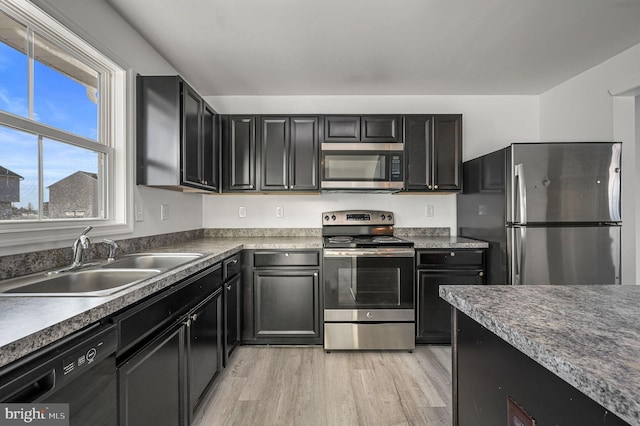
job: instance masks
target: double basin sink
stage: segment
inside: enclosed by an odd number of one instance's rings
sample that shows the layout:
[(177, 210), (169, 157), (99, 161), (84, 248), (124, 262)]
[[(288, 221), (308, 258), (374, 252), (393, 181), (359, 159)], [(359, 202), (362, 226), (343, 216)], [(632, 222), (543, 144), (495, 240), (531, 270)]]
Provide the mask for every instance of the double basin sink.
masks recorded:
[(79, 296), (86, 297), (106, 296), (121, 291), (138, 283), (168, 270), (202, 257), (202, 254), (194, 253), (144, 253), (133, 255), (126, 255), (114, 261), (78, 269), (56, 273), (42, 273), (1, 281), (0, 296)]

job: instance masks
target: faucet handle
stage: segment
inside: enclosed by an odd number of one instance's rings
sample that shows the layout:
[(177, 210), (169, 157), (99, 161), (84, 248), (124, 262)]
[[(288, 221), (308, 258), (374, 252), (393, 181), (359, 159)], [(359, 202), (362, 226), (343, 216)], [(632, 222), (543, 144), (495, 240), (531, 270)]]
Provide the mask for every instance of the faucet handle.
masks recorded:
[(81, 236), (86, 235), (94, 228), (91, 226), (87, 226), (82, 232), (80, 235)]
[(107, 262), (111, 262), (115, 261), (115, 257), (116, 249), (118, 248), (118, 244), (114, 241), (109, 239), (103, 239), (103, 242), (109, 245), (109, 252), (107, 260)]

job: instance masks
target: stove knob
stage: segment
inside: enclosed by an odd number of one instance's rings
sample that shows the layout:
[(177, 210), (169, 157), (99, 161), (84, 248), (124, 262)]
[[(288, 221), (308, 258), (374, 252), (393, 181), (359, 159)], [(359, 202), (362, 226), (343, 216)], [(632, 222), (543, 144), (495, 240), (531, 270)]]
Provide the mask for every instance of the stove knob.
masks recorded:
[(325, 215), (324, 218), (325, 221), (328, 221), (329, 220), (329, 216), (327, 215)]
[(332, 215), (331, 218), (331, 219), (335, 221), (336, 219), (336, 215)]
[(386, 217), (383, 213), (380, 217), (381, 220), (385, 220)]
[(388, 215), (387, 218), (388, 220), (392, 220), (392, 215)]

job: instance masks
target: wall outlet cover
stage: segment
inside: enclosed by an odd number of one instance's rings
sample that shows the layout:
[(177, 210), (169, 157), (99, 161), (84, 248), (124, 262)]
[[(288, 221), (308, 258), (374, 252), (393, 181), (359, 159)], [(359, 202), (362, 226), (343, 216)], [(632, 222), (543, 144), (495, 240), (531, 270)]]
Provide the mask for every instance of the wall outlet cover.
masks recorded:
[(247, 208), (243, 206), (240, 206), (238, 210), (238, 216), (241, 218), (246, 218), (247, 216)]

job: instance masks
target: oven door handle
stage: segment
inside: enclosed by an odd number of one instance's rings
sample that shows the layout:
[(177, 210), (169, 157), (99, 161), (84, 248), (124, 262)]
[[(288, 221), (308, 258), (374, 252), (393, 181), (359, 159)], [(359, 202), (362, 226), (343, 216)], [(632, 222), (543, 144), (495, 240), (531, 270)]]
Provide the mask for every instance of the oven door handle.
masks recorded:
[(410, 248), (404, 249), (394, 249), (375, 248), (371, 249), (324, 249), (324, 257), (408, 257), (413, 258), (415, 254), (415, 250)]

